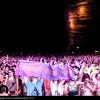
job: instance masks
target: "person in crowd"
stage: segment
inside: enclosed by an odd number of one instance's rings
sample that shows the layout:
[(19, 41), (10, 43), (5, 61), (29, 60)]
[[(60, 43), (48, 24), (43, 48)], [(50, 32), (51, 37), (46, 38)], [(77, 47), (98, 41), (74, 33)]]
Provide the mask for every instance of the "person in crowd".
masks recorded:
[[(0, 84), (0, 96), (8, 96), (8, 88), (1, 79)], [(2, 76), (4, 75), (0, 76), (3, 78)]]
[(81, 78), (82, 72), (80, 75), (79, 71), (80, 73), (80, 68), (76, 66), (74, 66), (73, 69), (74, 75), (74, 79), (77, 80), (81, 80)]
[(5, 75), (6, 67), (6, 65), (2, 65), (1, 67), (2, 73), (3, 74)]
[(23, 92), (24, 94), (23, 90), (23, 86), (22, 81), (20, 77), (16, 77), (17, 79), (16, 78), (18, 90), (17, 92), (17, 96), (23, 96)]
[(95, 85), (90, 79), (89, 73), (88, 75), (87, 73), (83, 75), (82, 82), (84, 82), (83, 86), (82, 84), (81, 86), (80, 84), (79, 91), (80, 96), (93, 96), (95, 91)]
[(64, 83), (63, 96), (68, 96), (68, 86), (69, 80), (66, 80)]
[(90, 73), (91, 77), (97, 74), (99, 70), (99, 64), (92, 64), (91, 67), (91, 75)]
[(27, 88), (27, 96), (42, 96), (42, 89), (43, 83), (43, 79), (39, 79), (36, 77), (25, 77), (24, 75), (24, 81)]
[(65, 80), (59, 80), (58, 85), (58, 96), (63, 96), (64, 95), (63, 91), (64, 93), (64, 84)]
[(44, 84), (45, 96), (51, 96), (51, 93), (50, 82), (49, 80), (44, 80)]
[(50, 82), (51, 94), (53, 96), (57, 96), (58, 94), (58, 81), (56, 80), (51, 80)]
[(8, 88), (9, 94), (10, 95), (14, 96), (19, 94), (17, 93), (19, 92), (18, 89), (17, 81), (18, 79), (19, 78), (15, 77), (14, 72), (15, 74), (14, 69), (9, 69), (8, 74), (8, 78), (7, 76), (5, 82)]
[(2, 70), (0, 70), (0, 82), (2, 82), (4, 85), (5, 83), (3, 83), (4, 82), (4, 75)]
[(6, 66), (5, 69), (5, 73), (4, 71), (5, 75), (8, 75), (8, 72), (10, 68), (7, 64)]
[(98, 73), (97, 73), (95, 77), (96, 77), (97, 81), (95, 81), (96, 89), (96, 96), (100, 96), (100, 72)]
[(24, 77), (21, 77), (23, 90), (23, 96), (27, 96), (27, 86), (26, 88)]
[(85, 83), (74, 79), (73, 77), (72, 79), (68, 80), (70, 81), (66, 83), (64, 87), (64, 93), (65, 91), (66, 95), (71, 96), (78, 96), (79, 94), (78, 90), (79, 92), (79, 85), (83, 85)]
[(8, 96), (8, 87), (5, 85), (3, 85), (2, 81), (0, 84), (0, 96)]

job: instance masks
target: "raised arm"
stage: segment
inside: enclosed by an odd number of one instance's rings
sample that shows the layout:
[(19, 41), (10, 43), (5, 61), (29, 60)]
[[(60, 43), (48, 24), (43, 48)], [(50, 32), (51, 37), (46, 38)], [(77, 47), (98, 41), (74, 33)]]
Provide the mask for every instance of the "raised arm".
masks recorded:
[(17, 92), (19, 89), (19, 79), (20, 78), (16, 77), (16, 81), (17, 87)]
[(78, 88), (78, 96), (81, 96), (81, 85), (79, 85)]
[(63, 91), (65, 96), (68, 96), (68, 84), (65, 84), (64, 87), (64, 91)]
[(77, 81), (76, 84), (79, 85), (83, 85), (84, 83), (85, 82)]
[(90, 90), (91, 92), (95, 92), (96, 88), (96, 85), (93, 85), (93, 86), (89, 84), (87, 84), (87, 86)]
[(85, 66), (85, 62), (84, 61), (81, 65), (81, 67), (79, 73), (80, 74), (84, 73), (83, 72), (83, 70)]
[(25, 76), (24, 75), (23, 83), (25, 83), (26, 84), (29, 78)]
[(6, 75), (5, 78), (5, 82), (2, 84), (7, 85), (8, 75)]
[(80, 68), (80, 63), (79, 62), (75, 60), (75, 65)]

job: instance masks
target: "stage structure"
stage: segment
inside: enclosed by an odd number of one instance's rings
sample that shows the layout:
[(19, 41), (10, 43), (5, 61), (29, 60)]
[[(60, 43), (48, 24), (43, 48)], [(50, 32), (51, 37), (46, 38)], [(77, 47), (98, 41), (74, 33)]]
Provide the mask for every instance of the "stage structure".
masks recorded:
[[(66, 9), (67, 13), (66, 11), (66, 27), (68, 31), (68, 49), (70, 50), (81, 49), (79, 48), (85, 45), (86, 45), (87, 42), (91, 42), (87, 40), (89, 39), (88, 38), (90, 35), (90, 31), (91, 31), (93, 26), (91, 24), (93, 23), (91, 23), (93, 20), (93, 15), (92, 17), (93, 11), (93, 0), (76, 0), (76, 2), (71, 2)], [(67, 1), (66, 2), (67, 4)]]

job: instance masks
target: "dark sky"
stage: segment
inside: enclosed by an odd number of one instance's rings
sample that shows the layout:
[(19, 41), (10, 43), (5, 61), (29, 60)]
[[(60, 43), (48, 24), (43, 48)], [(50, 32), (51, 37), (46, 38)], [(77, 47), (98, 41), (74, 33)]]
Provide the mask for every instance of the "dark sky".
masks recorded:
[[(32, 52), (51, 53), (58, 54), (62, 53), (66, 51), (67, 45), (68, 34), (66, 29), (65, 28), (65, 20), (64, 13), (65, 11), (64, 4), (66, 7), (68, 4), (68, 2), (66, 4), (66, 6), (64, 3), (64, 0), (46, 0), (44, 2), (41, 0), (34, 2), (32, 0), (28, 0), (28, 1), (12, 3), (16, 5), (12, 5), (9, 1), (6, 5), (4, 2), (5, 10), (3, 6), (2, 9), (2, 19), (3, 19), (1, 24), (2, 34), (0, 42), (1, 49), (11, 52), (30, 52), (28, 53)], [(100, 21), (95, 21), (95, 24), (100, 23), (98, 22)], [(67, 0), (65, 0), (65, 1), (69, 1)], [(96, 19), (98, 20), (100, 18)], [(97, 28), (98, 30), (100, 29), (98, 28)], [(95, 40), (95, 39), (93, 40), (94, 42)], [(96, 14), (98, 14), (97, 12)], [(96, 36), (94, 37), (96, 38)], [(99, 10), (98, 11), (99, 13)]]
[[(28, 2), (24, 1), (24, 6), (23, 13), (24, 21), (21, 26), (21, 23), (18, 27), (19, 30), (17, 30), (19, 40), (17, 44), (18, 47), (19, 45), (24, 48), (25, 51), (29, 50), (34, 52), (51, 53), (57, 53), (64, 52), (66, 48), (67, 41), (66, 40), (66, 36), (64, 28), (65, 21), (64, 20), (64, 11), (63, 2), (59, 1), (54, 2), (49, 0), (50, 1), (43, 2), (39, 1), (39, 3), (37, 2), (33, 3), (33, 6), (31, 2)], [(20, 33), (22, 35), (19, 37)], [(22, 29), (22, 25), (23, 27), (23, 31)], [(23, 32), (19, 31), (22, 30), (22, 31)]]

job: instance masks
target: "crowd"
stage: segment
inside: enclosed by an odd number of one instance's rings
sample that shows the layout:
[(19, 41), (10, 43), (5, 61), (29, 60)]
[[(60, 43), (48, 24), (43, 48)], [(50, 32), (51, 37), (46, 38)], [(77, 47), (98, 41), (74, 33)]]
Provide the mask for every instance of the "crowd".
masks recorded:
[[(41, 56), (29, 56), (25, 57), (13, 56), (4, 56), (0, 57), (0, 96), (100, 96), (100, 56), (98, 55), (75, 55), (73, 56), (64, 56), (59, 57), (51, 56), (47, 57)], [(40, 62), (44, 63), (49, 64), (52, 66), (59, 66), (63, 67), (65, 65), (71, 67), (74, 74), (74, 77), (68, 80), (65, 79), (53, 80), (40, 79), (39, 77), (31, 76), (33, 77), (24, 76), (23, 78), (15, 75), (17, 63), (20, 60), (26, 60), (31, 61)]]

